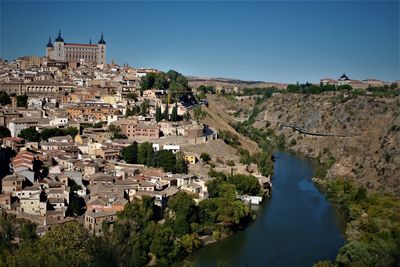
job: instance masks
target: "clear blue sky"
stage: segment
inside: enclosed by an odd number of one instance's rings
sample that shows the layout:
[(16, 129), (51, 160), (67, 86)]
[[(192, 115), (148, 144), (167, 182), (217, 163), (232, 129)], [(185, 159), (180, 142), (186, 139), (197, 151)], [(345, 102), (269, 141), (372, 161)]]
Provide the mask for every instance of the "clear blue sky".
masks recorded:
[(163, 70), (174, 69), (188, 75), (240, 78), (240, 79), (291, 82), (317, 81), (324, 77), (336, 78), (344, 72), (354, 79), (376, 78), (390, 81), (400, 79), (399, 60), (399, 1), (255, 1), (234, 1), (208, 2), (180, 1), (176, 2), (130, 1), (113, 2), (105, 1), (74, 1), (68, 2), (8, 1), (0, 0), (1, 10), (1, 58), (12, 59), (24, 55), (44, 55), (49, 34), (54, 39), (60, 27), (65, 42), (89, 42), (89, 37), (96, 43), (102, 31), (108, 46), (107, 61), (115, 60), (119, 64), (127, 63), (136, 67), (153, 67)]

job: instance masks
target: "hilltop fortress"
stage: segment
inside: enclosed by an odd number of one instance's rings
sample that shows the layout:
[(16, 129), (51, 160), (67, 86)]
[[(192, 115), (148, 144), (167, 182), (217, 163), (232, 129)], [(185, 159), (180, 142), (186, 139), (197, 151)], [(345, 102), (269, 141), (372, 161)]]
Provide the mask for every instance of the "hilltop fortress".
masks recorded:
[(58, 36), (55, 40), (54, 45), (53, 44), (50, 36), (48, 43), (46, 47), (46, 56), (50, 59), (57, 61), (72, 63), (73, 62), (82, 62), (80, 61), (89, 62), (95, 64), (106, 64), (106, 50), (107, 46), (102, 33), (100, 39), (97, 44), (92, 44), (91, 41), (87, 44), (71, 43), (65, 43), (63, 38), (61, 37), (61, 33), (59, 30)]

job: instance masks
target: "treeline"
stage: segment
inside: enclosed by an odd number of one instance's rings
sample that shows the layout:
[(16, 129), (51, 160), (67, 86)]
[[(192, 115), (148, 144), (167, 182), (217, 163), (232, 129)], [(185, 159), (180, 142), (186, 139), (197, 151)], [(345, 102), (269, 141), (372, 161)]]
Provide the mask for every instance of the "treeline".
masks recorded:
[(344, 217), (347, 221), (346, 237), (347, 243), (340, 249), (335, 262), (320, 262), (314, 266), (398, 266), (400, 259), (400, 200), (393, 195), (380, 193), (368, 194), (366, 189), (361, 187), (356, 186), (353, 182), (343, 179), (335, 179), (322, 182), (321, 185), (326, 193), (329, 200), (333, 203), (338, 206)]
[(154, 151), (151, 143), (145, 142), (139, 145), (135, 141), (133, 144), (127, 147), (122, 150), (122, 156), (126, 163), (135, 164), (143, 164), (150, 167), (155, 167), (162, 168), (165, 172), (180, 173), (188, 173), (188, 167), (183, 154), (179, 153), (174, 154), (171, 150), (164, 150)]
[(346, 90), (349, 91), (353, 89), (350, 85), (340, 85), (338, 86), (330, 84), (323, 84), (317, 85), (308, 82), (304, 83), (288, 84), (286, 91), (289, 93), (301, 93), (312, 94), (316, 94), (329, 91), (342, 91)]
[[(158, 215), (157, 208), (151, 198), (147, 197), (127, 204), (123, 212), (118, 212), (116, 222), (111, 225), (103, 222), (101, 229), (102, 237), (96, 237), (89, 234), (82, 225), (77, 222), (71, 222), (55, 226), (39, 240), (35, 233), (36, 228), (34, 224), (28, 224), (29, 229), (22, 234), (18, 233), (25, 229), (7, 218), (2, 219), (6, 216), (13, 216), (3, 214), (0, 223), (0, 250), (0, 266), (97, 266), (144, 266), (151, 262), (161, 265), (168, 265), (182, 260), (190, 253), (202, 246), (200, 236), (208, 235), (217, 240), (245, 226), (251, 219), (250, 212), (247, 206), (237, 199), (235, 186), (230, 183), (220, 187), (218, 196), (203, 200), (197, 206), (191, 195), (181, 192), (170, 198), (168, 202), (168, 207), (163, 216)], [(20, 244), (15, 243), (15, 238), (19, 238)]]
[(73, 139), (78, 133), (78, 129), (74, 127), (62, 128), (46, 128), (39, 132), (35, 129), (35, 128), (31, 127), (29, 128), (23, 129), (18, 136), (19, 137), (24, 138), (26, 141), (31, 142), (39, 142), (43, 140), (46, 141), (51, 137), (60, 136), (70, 135)]
[(275, 93), (294, 93), (313, 94), (317, 94), (325, 92), (334, 91), (343, 91), (350, 92), (353, 94), (362, 95), (369, 94), (373, 96), (383, 96), (400, 95), (400, 91), (398, 88), (396, 83), (392, 83), (390, 86), (386, 85), (378, 87), (369, 87), (365, 89), (360, 89), (354, 88), (350, 85), (346, 84), (343, 85), (325, 84), (320, 83), (319, 85), (307, 82), (305, 83), (288, 84), (286, 89), (279, 89), (275, 87), (261, 88), (244, 88), (238, 92), (226, 93), (223, 91), (225, 95), (230, 96), (230, 95), (237, 96), (258, 96), (256, 99), (256, 105), (261, 103), (265, 99), (269, 98)]

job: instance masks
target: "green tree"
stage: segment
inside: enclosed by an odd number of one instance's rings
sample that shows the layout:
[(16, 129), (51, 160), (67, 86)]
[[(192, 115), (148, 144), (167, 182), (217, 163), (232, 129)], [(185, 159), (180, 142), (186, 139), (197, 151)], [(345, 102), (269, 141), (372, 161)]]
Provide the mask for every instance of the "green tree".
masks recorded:
[(197, 221), (197, 208), (196, 204), (191, 196), (184, 192), (179, 192), (168, 201), (168, 207), (170, 210), (170, 214), (172, 218), (169, 219), (174, 222), (169, 224), (171, 224), (175, 234), (180, 237), (186, 234), (191, 234), (191, 223)]
[(178, 115), (177, 108), (178, 110), (177, 104), (176, 102), (172, 110), (171, 117), (171, 121), (175, 122), (178, 121)]
[(133, 109), (127, 108), (126, 111), (125, 116), (128, 117), (135, 115), (134, 109), (132, 108)]
[(75, 137), (78, 133), (79, 132), (77, 128), (75, 127), (69, 127), (65, 129), (66, 133), (66, 134), (70, 135), (72, 138), (76, 138)]
[(27, 107), (28, 96), (25, 93), (24, 95), (20, 95), (16, 97), (17, 103), (17, 107)]
[(0, 126), (0, 138), (9, 137), (11, 136), (11, 134), (10, 130), (6, 127), (4, 126)]
[(56, 128), (46, 128), (42, 130), (41, 134), (41, 138), (44, 140), (49, 140), (47, 139), (56, 136), (62, 136), (64, 135), (64, 131), (62, 129)]
[(154, 151), (151, 143), (145, 142), (141, 144), (140, 143), (138, 150), (138, 154), (137, 159), (139, 164), (141, 164), (148, 165), (152, 163), (154, 155)]
[(207, 199), (202, 200), (199, 204), (199, 221), (204, 225), (216, 226), (218, 214), (220, 208), (219, 203), (217, 199), (212, 197)]
[(247, 217), (248, 217), (249, 213), (248, 207), (243, 204), (240, 200), (234, 200), (226, 198), (221, 198), (219, 199), (220, 203), (219, 205), (220, 207), (218, 215), (217, 220), (227, 226), (229, 226), (240, 225), (243, 220)]
[(52, 227), (52, 229), (45, 234), (39, 241), (39, 250), (41, 251), (42, 263), (45, 266), (88, 266), (91, 260), (92, 256), (89, 254), (90, 248), (89, 234), (85, 229), (82, 224), (74, 221)]
[(203, 112), (201, 106), (198, 106), (193, 109), (194, 121), (195, 119), (198, 123), (199, 122), (203, 119), (205, 118), (206, 114), (207, 113)]
[(103, 127), (103, 123), (101, 122), (97, 122), (91, 127), (96, 128), (102, 128)]
[(262, 151), (261, 154), (256, 155), (257, 163), (258, 168), (262, 175), (267, 176), (272, 174), (273, 172), (273, 163), (271, 158), (271, 154), (265, 151)]
[(154, 73), (148, 73), (147, 75), (141, 78), (140, 86), (141, 90), (142, 91), (154, 88), (155, 76), (157, 75)]
[(212, 159), (211, 158), (209, 154), (205, 152), (202, 152), (200, 156), (200, 157), (203, 161), (208, 162)]
[(123, 222), (132, 223), (133, 229), (135, 231), (139, 231), (143, 229), (149, 224), (154, 217), (155, 213), (155, 208), (154, 201), (149, 197), (145, 196), (141, 201), (136, 201), (128, 203), (125, 207), (123, 211), (118, 214), (118, 219)]
[(131, 99), (135, 101), (137, 101), (138, 96), (137, 93), (133, 92), (131, 92), (127, 94), (126, 97), (126, 98)]
[(173, 70), (169, 70), (167, 73), (167, 76), (169, 80), (176, 80), (178, 78), (179, 74), (177, 71)]
[(190, 234), (185, 235), (181, 238), (182, 244), (185, 250), (189, 253), (191, 253), (200, 248), (202, 244), (201, 243), (200, 239), (198, 237), (197, 233), (191, 233), (193, 234), (188, 235)]
[(121, 127), (112, 124), (108, 126), (108, 130), (111, 134), (111, 139), (119, 139), (126, 138), (126, 136), (121, 133), (122, 131)]
[(152, 166), (159, 167), (163, 168), (164, 171), (169, 172), (175, 172), (176, 168), (176, 155), (173, 154), (172, 151), (166, 150), (160, 150), (153, 154), (153, 157), (149, 160), (150, 162), (149, 164)]
[(163, 119), (170, 121), (168, 120), (170, 120), (169, 111), (169, 107), (168, 103), (166, 103), (165, 110), (164, 109)]
[(353, 89), (351, 85), (345, 84), (343, 85), (341, 85), (337, 86), (337, 90), (347, 90), (349, 91)]
[(11, 249), (13, 240), (16, 235), (16, 226), (15, 228), (16, 222), (15, 215), (11, 214), (8, 214), (4, 212), (0, 215), (0, 252), (3, 250)]
[(236, 174), (231, 177), (228, 177), (228, 182), (234, 184), (239, 194), (258, 195), (260, 192), (261, 187), (259, 183), (257, 178), (251, 175)]
[(187, 173), (188, 171), (188, 164), (184, 157), (183, 153), (177, 153), (176, 156), (176, 165), (175, 172), (178, 173)]
[(367, 242), (359, 241), (353, 241), (346, 244), (341, 248), (337, 257), (336, 262), (342, 266), (378, 266), (379, 258), (379, 253), (375, 249), (373, 245)]
[(156, 122), (158, 122), (162, 120), (163, 118), (163, 116), (161, 110), (161, 106), (160, 108), (157, 104), (156, 108), (156, 112), (155, 116)]
[(138, 162), (138, 146), (137, 142), (134, 142), (134, 143), (130, 145), (122, 150), (122, 155), (126, 163), (135, 164)]
[(156, 256), (158, 260), (161, 265), (168, 265), (181, 259), (185, 256), (183, 248), (181, 244), (178, 240), (174, 238), (173, 230), (167, 226), (159, 226), (157, 230), (154, 235), (151, 245), (151, 252)]
[(10, 104), (11, 104), (11, 99), (9, 95), (4, 91), (0, 91), (0, 105), (3, 106)]
[[(71, 194), (69, 206), (70, 212), (72, 216), (80, 216), (84, 214), (86, 210), (86, 206), (85, 202), (83, 198), (76, 195)], [(79, 184), (78, 186), (80, 187)]]
[(23, 138), (29, 142), (40, 142), (41, 138), (41, 136), (39, 132), (37, 132), (35, 128), (31, 127), (29, 128), (23, 129), (18, 136), (19, 137)]
[(191, 121), (190, 120), (190, 116), (189, 112), (187, 112), (183, 115), (183, 119), (187, 122)]
[(169, 89), (168, 89), (170, 93), (176, 97), (182, 95), (185, 90), (186, 92), (186, 86), (183, 84), (177, 81), (171, 81), (169, 85)]
[(140, 105), (140, 109), (141, 113), (142, 116), (146, 116), (148, 112), (149, 104), (150, 103), (146, 100), (147, 101), (143, 101)]
[(37, 237), (36, 230), (37, 226), (36, 224), (31, 222), (32, 221), (25, 220), (21, 223), (20, 224), (20, 237), (22, 240), (24, 244), (28, 242), (32, 242), (36, 240), (37, 240), (38, 236)]
[(166, 76), (164, 73), (160, 73), (155, 76), (154, 84), (154, 88), (162, 90), (167, 89), (169, 84)]

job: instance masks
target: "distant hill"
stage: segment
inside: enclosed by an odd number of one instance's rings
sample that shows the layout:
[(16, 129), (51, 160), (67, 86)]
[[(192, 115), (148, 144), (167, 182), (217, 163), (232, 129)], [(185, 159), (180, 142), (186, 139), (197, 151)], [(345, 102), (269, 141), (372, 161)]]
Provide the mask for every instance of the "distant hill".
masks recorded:
[(190, 86), (195, 88), (201, 85), (207, 85), (217, 87), (219, 86), (225, 89), (232, 89), (236, 87), (240, 89), (248, 87), (254, 87), (265, 88), (269, 87), (274, 86), (278, 88), (286, 88), (288, 84), (282, 83), (269, 82), (261, 81), (247, 81), (236, 79), (231, 78), (209, 77), (186, 76), (189, 82)]

